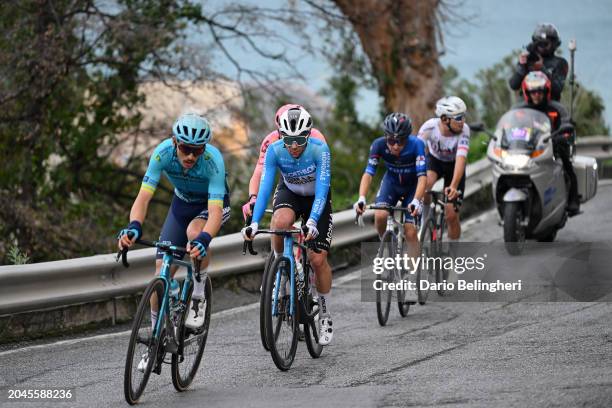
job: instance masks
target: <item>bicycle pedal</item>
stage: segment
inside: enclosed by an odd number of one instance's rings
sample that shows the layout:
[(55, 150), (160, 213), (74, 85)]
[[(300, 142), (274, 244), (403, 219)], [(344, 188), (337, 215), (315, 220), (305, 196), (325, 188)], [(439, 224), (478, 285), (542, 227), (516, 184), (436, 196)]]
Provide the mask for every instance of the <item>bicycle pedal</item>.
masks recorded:
[(157, 365), (153, 368), (152, 372), (158, 375), (160, 375), (162, 370), (162, 365), (160, 364), (155, 364)]

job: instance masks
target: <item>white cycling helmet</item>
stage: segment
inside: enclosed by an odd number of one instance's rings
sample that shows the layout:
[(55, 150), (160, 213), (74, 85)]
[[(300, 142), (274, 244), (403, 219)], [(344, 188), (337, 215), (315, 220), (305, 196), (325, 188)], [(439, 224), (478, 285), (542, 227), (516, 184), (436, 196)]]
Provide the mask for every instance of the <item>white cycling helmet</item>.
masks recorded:
[(466, 113), (467, 109), (466, 105), (462, 99), (458, 97), (454, 96), (447, 96), (449, 97), (444, 97), (437, 101), (435, 114), (439, 117), (445, 116), (452, 117)]
[(310, 114), (302, 106), (295, 106), (281, 113), (278, 123), (281, 137), (288, 136), (309, 136), (312, 128), (312, 119)]

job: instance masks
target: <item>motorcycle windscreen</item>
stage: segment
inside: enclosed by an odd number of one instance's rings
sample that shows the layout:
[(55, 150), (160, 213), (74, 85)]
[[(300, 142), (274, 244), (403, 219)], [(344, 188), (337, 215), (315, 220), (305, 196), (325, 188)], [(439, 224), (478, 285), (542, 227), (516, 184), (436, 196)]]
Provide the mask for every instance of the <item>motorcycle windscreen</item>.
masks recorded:
[(533, 151), (542, 137), (550, 135), (551, 129), (550, 121), (544, 113), (531, 109), (516, 109), (505, 113), (499, 121), (496, 128), (496, 133), (498, 146), (505, 150), (510, 150)]

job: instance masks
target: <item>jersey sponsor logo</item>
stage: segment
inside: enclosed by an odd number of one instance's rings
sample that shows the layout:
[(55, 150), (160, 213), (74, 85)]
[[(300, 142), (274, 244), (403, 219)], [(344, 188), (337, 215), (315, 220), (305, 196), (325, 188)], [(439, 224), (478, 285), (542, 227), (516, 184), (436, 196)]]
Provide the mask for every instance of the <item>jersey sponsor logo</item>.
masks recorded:
[(330, 177), (330, 158), (331, 160), (330, 152), (325, 151), (322, 153), (321, 162), (321, 167), (320, 178), (322, 179), (328, 177)]
[(311, 164), (311, 165), (303, 169), (295, 170), (297, 171), (288, 172), (287, 171), (286, 176), (291, 177), (296, 177), (300, 176), (309, 175), (316, 172), (316, 168), (315, 164)]
[(154, 158), (156, 161), (161, 161), (161, 156), (158, 154), (156, 154)]
[(315, 177), (313, 175), (297, 177), (293, 177), (286, 175), (284, 179), (286, 183), (291, 184), (298, 185), (311, 183), (315, 181)]
[(425, 156), (421, 155), (420, 155), (416, 157), (416, 166), (418, 167), (425, 166), (426, 162), (425, 161)]

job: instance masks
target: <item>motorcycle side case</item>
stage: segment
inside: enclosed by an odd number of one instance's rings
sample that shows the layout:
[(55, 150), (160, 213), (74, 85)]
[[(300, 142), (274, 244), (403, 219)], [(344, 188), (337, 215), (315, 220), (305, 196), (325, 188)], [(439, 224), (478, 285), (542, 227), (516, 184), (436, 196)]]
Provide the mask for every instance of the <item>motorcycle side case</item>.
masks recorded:
[(576, 155), (573, 160), (573, 166), (576, 174), (578, 187), (578, 193), (580, 196), (580, 201), (583, 203), (594, 197), (597, 191), (598, 177), (597, 164), (596, 159), (592, 158), (592, 157)]

